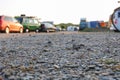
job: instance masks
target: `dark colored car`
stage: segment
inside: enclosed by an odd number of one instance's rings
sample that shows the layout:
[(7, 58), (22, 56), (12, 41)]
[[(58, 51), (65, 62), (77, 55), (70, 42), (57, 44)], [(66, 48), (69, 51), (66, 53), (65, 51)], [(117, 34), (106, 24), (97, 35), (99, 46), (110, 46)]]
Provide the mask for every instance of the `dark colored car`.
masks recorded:
[(49, 23), (41, 23), (40, 30), (40, 31), (45, 32), (55, 32), (56, 30), (56, 28), (53, 24)]
[(23, 27), (14, 17), (2, 15), (0, 17), (0, 31), (2, 31), (3, 33), (3, 31), (7, 33), (14, 32), (18, 32), (23, 33)]
[(23, 16), (17, 17), (19, 16), (15, 17), (23, 26), (24, 28), (24, 32), (28, 32), (33, 31), (38, 32), (40, 27), (40, 24), (37, 18), (33, 17)]

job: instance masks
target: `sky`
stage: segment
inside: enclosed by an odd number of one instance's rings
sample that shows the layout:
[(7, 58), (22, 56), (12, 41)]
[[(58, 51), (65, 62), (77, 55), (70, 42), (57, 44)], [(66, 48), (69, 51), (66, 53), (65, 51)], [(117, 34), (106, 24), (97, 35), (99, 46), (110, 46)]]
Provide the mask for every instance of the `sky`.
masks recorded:
[(94, 21), (98, 20), (99, 21), (103, 20), (104, 21), (108, 21), (109, 19), (109, 17), (112, 13), (114, 9), (120, 6), (120, 3), (118, 3), (118, 0), (0, 0), (0, 15), (18, 16), (22, 14), (24, 14), (28, 16), (36, 16), (41, 19), (41, 23), (43, 21), (52, 21), (56, 24), (63, 23), (68, 23), (79, 24), (81, 18), (86, 18), (88, 22), (89, 21)]

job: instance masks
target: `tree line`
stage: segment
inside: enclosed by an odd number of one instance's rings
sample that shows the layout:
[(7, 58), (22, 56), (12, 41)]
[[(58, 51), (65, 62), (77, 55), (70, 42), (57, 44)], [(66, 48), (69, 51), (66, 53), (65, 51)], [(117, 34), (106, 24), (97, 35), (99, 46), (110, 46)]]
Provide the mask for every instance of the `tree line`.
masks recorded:
[(79, 26), (79, 24), (67, 23), (62, 23), (58, 24), (55, 24), (55, 26), (59, 26), (63, 29), (67, 29), (68, 26)]

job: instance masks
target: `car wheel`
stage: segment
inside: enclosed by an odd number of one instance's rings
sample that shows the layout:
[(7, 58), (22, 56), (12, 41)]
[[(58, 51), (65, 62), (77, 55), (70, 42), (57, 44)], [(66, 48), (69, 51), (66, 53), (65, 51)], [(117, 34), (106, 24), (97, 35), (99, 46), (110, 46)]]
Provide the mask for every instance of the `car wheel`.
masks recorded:
[(48, 33), (49, 33), (49, 30), (45, 31)]
[(120, 32), (118, 30), (114, 30), (114, 32)]
[(29, 29), (27, 29), (24, 31), (28, 33), (29, 31)]
[(56, 32), (56, 30), (53, 31)]
[(20, 33), (23, 33), (23, 28), (20, 28)]
[(38, 33), (39, 31), (37, 28), (35, 32)]
[(5, 33), (9, 34), (10, 32), (9, 28), (7, 27), (6, 26)]

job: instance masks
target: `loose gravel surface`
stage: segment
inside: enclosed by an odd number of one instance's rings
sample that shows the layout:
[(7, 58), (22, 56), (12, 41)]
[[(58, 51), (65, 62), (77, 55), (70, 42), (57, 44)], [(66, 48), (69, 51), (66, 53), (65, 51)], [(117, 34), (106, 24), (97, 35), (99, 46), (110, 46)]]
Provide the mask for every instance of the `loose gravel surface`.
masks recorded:
[(108, 32), (57, 32), (53, 33), (25, 33), (21, 34), (17, 33), (12, 33), (8, 34), (2, 33), (0, 35), (0, 80), (120, 80), (120, 33)]

